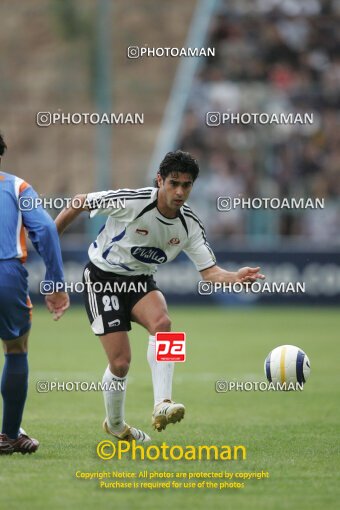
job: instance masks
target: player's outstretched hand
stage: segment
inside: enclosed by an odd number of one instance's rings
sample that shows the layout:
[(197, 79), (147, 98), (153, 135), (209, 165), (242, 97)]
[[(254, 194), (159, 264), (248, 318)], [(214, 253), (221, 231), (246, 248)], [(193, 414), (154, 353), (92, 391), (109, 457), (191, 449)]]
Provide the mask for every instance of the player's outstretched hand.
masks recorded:
[(250, 283), (255, 281), (259, 279), (264, 279), (265, 277), (264, 275), (259, 272), (260, 271), (260, 267), (251, 268), (249, 267), (244, 267), (240, 269), (239, 269), (236, 274), (236, 282), (245, 283)]
[(53, 318), (56, 322), (60, 318), (69, 307), (70, 305), (69, 295), (65, 292), (56, 292), (49, 295), (46, 295), (45, 298), (46, 305), (48, 309), (53, 315)]

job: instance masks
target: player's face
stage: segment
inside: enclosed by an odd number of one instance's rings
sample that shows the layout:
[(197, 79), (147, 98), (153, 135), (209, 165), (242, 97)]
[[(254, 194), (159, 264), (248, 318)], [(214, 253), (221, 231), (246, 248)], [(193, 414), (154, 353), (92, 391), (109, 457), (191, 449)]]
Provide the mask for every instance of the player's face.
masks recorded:
[(172, 173), (167, 176), (164, 181), (158, 174), (159, 196), (159, 206), (160, 206), (167, 210), (168, 214), (175, 213), (182, 207), (190, 194), (193, 185), (193, 181), (191, 175), (186, 173)]

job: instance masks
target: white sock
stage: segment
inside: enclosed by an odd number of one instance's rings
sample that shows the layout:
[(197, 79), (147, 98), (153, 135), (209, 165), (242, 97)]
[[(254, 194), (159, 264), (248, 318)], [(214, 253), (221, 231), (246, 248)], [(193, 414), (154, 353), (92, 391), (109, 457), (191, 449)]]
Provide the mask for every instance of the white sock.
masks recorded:
[(104, 401), (105, 405), (107, 421), (110, 429), (115, 433), (120, 433), (125, 427), (124, 417), (126, 388), (127, 377), (120, 378), (114, 375), (110, 370), (108, 366), (103, 376), (102, 382), (109, 388), (112, 382), (111, 389), (114, 385), (116, 389), (103, 390)]
[(171, 400), (172, 387), (172, 383), (174, 368), (174, 362), (157, 362), (155, 355), (155, 337), (150, 334), (147, 354), (147, 358), (151, 369), (153, 386), (154, 396), (154, 404), (155, 406), (164, 400)]

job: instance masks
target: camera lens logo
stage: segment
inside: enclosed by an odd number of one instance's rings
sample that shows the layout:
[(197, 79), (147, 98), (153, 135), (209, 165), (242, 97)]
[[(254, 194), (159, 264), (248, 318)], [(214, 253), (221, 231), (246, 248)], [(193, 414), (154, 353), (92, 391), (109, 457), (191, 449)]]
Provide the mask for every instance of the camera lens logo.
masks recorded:
[(27, 212), (32, 210), (34, 206), (33, 199), (33, 197), (19, 197), (19, 210), (23, 212)]
[(139, 58), (139, 47), (137, 46), (129, 46), (127, 49), (127, 57), (131, 59), (134, 59)]
[(229, 391), (228, 390), (228, 385), (227, 381), (223, 380), (218, 380), (220, 381), (216, 381), (215, 385), (215, 389), (217, 393), (221, 393)]
[(38, 112), (36, 116), (36, 122), (39, 127), (47, 127), (51, 125), (52, 121), (52, 116), (51, 112)]
[(49, 390), (49, 382), (47, 381), (37, 381), (36, 385), (36, 389), (38, 393), (47, 393)]
[(217, 198), (217, 207), (218, 211), (222, 211), (222, 212), (226, 211), (230, 211), (232, 208), (232, 201), (231, 197), (225, 197), (221, 196)]
[(200, 281), (198, 284), (198, 293), (201, 295), (211, 295), (213, 291), (213, 283), (210, 281)]
[(54, 293), (55, 292), (54, 287), (54, 282), (45, 280), (45, 281), (40, 282), (40, 293), (43, 295), (49, 295)]
[(209, 126), (219, 126), (221, 123), (221, 113), (219, 112), (207, 112), (206, 117), (206, 125)]

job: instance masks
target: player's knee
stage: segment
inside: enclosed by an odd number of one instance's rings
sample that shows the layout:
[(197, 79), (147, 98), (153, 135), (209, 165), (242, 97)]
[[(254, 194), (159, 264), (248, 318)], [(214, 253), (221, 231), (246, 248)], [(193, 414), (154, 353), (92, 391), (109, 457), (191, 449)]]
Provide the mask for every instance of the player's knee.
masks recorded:
[(26, 353), (27, 351), (27, 349), (23, 346), (7, 346), (5, 350), (3, 351), (7, 354), (19, 354)]
[(112, 373), (118, 377), (125, 377), (129, 371), (130, 361), (126, 359), (121, 358), (121, 359), (114, 360), (114, 361), (110, 363), (110, 369), (111, 373)]
[(164, 313), (151, 327), (150, 334), (154, 335), (155, 333), (160, 332), (166, 332), (171, 331), (171, 321), (168, 315)]
[(28, 336), (27, 334), (23, 336), (13, 340), (4, 340), (3, 343), (4, 353), (7, 354), (17, 354), (26, 353), (28, 350)]

